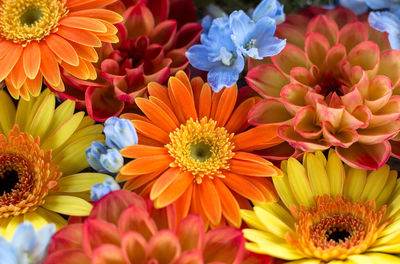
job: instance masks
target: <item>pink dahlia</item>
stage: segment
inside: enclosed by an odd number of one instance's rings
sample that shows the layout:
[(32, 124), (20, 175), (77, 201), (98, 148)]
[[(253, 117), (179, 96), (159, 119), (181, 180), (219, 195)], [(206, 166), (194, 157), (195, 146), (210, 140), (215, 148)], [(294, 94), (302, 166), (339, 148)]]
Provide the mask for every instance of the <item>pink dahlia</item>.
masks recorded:
[[(197, 41), (202, 30), (201, 25), (190, 21), (196, 21), (192, 0), (145, 0), (131, 1), (125, 0), (117, 2), (108, 8), (121, 13), (124, 18), (123, 22), (116, 25), (120, 42), (116, 44), (106, 44), (97, 50), (99, 54), (98, 62), (95, 66), (99, 76), (94, 82), (82, 81), (64, 71), (62, 75), (65, 85), (65, 91), (57, 93), (63, 99), (70, 99), (78, 102), (78, 107), (86, 107), (90, 116), (97, 121), (105, 121), (108, 117), (118, 115), (128, 108), (132, 111), (135, 107), (134, 98), (147, 96), (147, 84), (152, 81), (164, 83), (170, 75), (174, 75), (177, 71), (185, 69), (189, 63), (185, 55), (187, 48)], [(94, 54), (87, 54), (89, 59), (95, 61), (97, 57), (89, 56)], [(191, 15), (190, 19), (187, 14)]]
[(270, 258), (250, 253), (245, 250), (244, 245), (245, 241), (241, 230), (231, 227), (222, 227), (206, 232), (200, 216), (196, 215), (190, 215), (183, 219), (180, 223), (176, 224), (173, 214), (166, 214), (166, 210), (170, 210), (173, 208), (161, 209), (154, 209), (149, 201), (145, 200), (136, 194), (125, 190), (121, 190), (109, 193), (97, 202), (88, 218), (82, 223), (71, 224), (60, 230), (53, 236), (49, 246), (49, 255), (43, 264), (88, 263), (140, 264), (153, 263), (163, 264), (216, 263), (227, 264), (252, 263), (266, 264), (270, 263)]
[(399, 95), (400, 73), (400, 50), (391, 50), (385, 34), (373, 30), (365, 21), (361, 23), (353, 12), (342, 7), (331, 10), (312, 8), (303, 10), (301, 14), (289, 15), (286, 22), (278, 26), (277, 31), (278, 36), (287, 39), (288, 44), (282, 52), (250, 70), (246, 78), (250, 86), (265, 98), (249, 112), (249, 122), (256, 125), (267, 124), (279, 124), (278, 135), (298, 150), (308, 152), (334, 147), (338, 155), (350, 166), (368, 169), (378, 169), (387, 161), (392, 151), (396, 155), (400, 155), (400, 148), (396, 136), (400, 129), (400, 99)]

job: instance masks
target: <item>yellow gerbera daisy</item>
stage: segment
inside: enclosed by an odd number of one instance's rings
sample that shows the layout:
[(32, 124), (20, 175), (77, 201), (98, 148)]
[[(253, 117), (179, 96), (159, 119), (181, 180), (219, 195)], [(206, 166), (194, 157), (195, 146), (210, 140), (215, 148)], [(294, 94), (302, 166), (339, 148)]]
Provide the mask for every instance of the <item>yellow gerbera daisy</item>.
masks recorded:
[(1, 89), (0, 94), (0, 224), (0, 235), (10, 238), (18, 224), (25, 221), (31, 221), (37, 230), (52, 221), (59, 228), (66, 224), (66, 220), (58, 214), (81, 216), (88, 215), (92, 207), (88, 201), (90, 188), (93, 184), (103, 182), (108, 175), (93, 173), (78, 173), (89, 166), (85, 156), (85, 149), (94, 141), (103, 141), (102, 125), (94, 125), (94, 121), (82, 112), (74, 113), (75, 103), (67, 100), (55, 109), (55, 95), (48, 90), (44, 91), (40, 96), (29, 101), (20, 100), (17, 107), (5, 91)]
[(393, 255), (400, 253), (400, 182), (397, 178), (397, 171), (391, 170), (389, 166), (385, 164), (380, 170), (370, 171), (362, 169), (355, 169), (343, 164), (334, 151), (330, 149), (328, 161), (320, 151), (315, 154), (306, 153), (302, 163), (292, 158), (282, 163), (281, 168), (285, 177), (272, 179), (282, 201), (271, 203), (255, 203), (253, 210), (241, 210), (242, 217), (248, 223), (249, 228), (243, 230), (245, 236), (249, 241), (246, 245), (247, 249), (254, 252), (273, 256), (286, 260), (290, 263), (316, 264), (321, 263), (380, 263), (400, 263), (400, 257)]

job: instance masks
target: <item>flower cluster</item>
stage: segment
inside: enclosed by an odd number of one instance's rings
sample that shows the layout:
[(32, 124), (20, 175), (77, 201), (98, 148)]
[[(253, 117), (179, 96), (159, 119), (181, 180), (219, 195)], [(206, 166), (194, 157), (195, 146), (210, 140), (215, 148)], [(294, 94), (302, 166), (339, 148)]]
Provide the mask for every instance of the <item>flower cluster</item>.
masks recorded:
[[(342, 5), (308, 6), (291, 14), (290, 7), (299, 6), (302, 1), (262, 0), (254, 9), (232, 8), (245, 0), (228, 1), (228, 6), (196, 6), (192, 0), (1, 0), (0, 5), (0, 203), (0, 264), (69, 264), (73, 263), (134, 264), (373, 264), (400, 263), (400, 182), (397, 171), (400, 155), (400, 48), (400, 5), (398, 0), (367, 0), (333, 1)], [(206, 16), (198, 24), (196, 11)]]
[(201, 36), (202, 45), (195, 45), (190, 48), (186, 54), (192, 66), (203, 71), (208, 71), (207, 79), (213, 90), (217, 92), (226, 87), (231, 87), (238, 81), (239, 75), (244, 70), (245, 59), (250, 58), (260, 60), (264, 58), (278, 54), (285, 47), (286, 41), (273, 36), (275, 34), (276, 24), (284, 20), (283, 6), (276, 0), (263, 0), (254, 11), (251, 18), (241, 10), (234, 12), (228, 16), (217, 18), (212, 21), (205, 20), (203, 24), (204, 28), (204, 32)]

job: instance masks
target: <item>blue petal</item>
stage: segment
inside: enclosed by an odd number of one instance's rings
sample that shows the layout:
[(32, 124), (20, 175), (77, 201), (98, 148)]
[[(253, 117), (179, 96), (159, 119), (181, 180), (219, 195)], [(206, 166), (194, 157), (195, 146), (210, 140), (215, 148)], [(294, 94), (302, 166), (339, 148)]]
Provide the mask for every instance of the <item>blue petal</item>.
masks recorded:
[(369, 15), (368, 20), (369, 24), (374, 28), (379, 31), (383, 32), (387, 32), (390, 36), (388, 38), (392, 48), (395, 49), (400, 49), (400, 19), (395, 15), (390, 12), (371, 12)]
[(195, 45), (191, 47), (190, 47), (188, 51), (185, 53), (190, 63), (193, 67), (203, 71), (208, 71), (212, 69), (214, 67), (220, 63), (210, 61), (208, 58), (209, 58), (209, 53), (207, 48), (203, 45)]
[(213, 20), (211, 16), (209, 15), (205, 16), (201, 21), (201, 24), (203, 28), (202, 36), (203, 35), (207, 35), (210, 28)]
[(344, 6), (350, 9), (358, 15), (364, 13), (368, 10), (368, 7), (364, 0), (340, 0), (340, 5)]
[(234, 64), (230, 67), (221, 65), (212, 69), (208, 72), (207, 79), (214, 92), (220, 92), (223, 88), (232, 86), (238, 81), (239, 75), (242, 71), (244, 67), (244, 59), (239, 53), (238, 56), (235, 60)]
[(138, 137), (135, 129), (131, 121), (126, 119), (121, 119), (117, 117), (109, 117), (105, 123), (104, 132), (106, 139), (105, 141), (108, 147), (117, 149), (119, 150), (128, 146), (134, 145), (138, 143)]
[(241, 10), (237, 11), (235, 11), (229, 16), (230, 26), (232, 31), (232, 35), (231, 37), (234, 43), (237, 47), (243, 47), (249, 39), (249, 33), (253, 31), (255, 27), (255, 23), (248, 17), (246, 13), (245, 13)]
[(106, 154), (102, 154), (100, 157), (100, 164), (108, 171), (112, 173), (116, 173), (120, 170), (124, 163), (123, 157), (121, 155), (118, 149), (108, 149)]
[(389, 8), (391, 4), (392, 1), (390, 0), (365, 0), (366, 4), (372, 9), (380, 9)]
[[(276, 37), (273, 37), (266, 42), (261, 45), (263, 46), (258, 47), (258, 50), (260, 57), (264, 58), (266, 57), (270, 57), (278, 54), (285, 48), (286, 44), (286, 39), (283, 40)], [(256, 46), (258, 46), (258, 44), (256, 41)]]
[(47, 251), (52, 235), (55, 233), (56, 229), (55, 225), (52, 223), (41, 228), (37, 233), (37, 241), (30, 255), (30, 256), (33, 260), (33, 263), (42, 263), (42, 262), (47, 255)]
[(11, 244), (4, 238), (0, 236), (0, 263), (11, 264), (19, 264), (19, 260), (17, 252), (15, 250)]
[(256, 8), (253, 13), (252, 16), (253, 20), (256, 22), (262, 18), (264, 17), (268, 17), (272, 18), (276, 21), (277, 25), (285, 20), (285, 15), (283, 9), (283, 5), (282, 5), (276, 0), (263, 0)]
[(30, 252), (34, 247), (37, 242), (36, 239), (36, 234), (33, 225), (29, 222), (26, 222), (19, 224), (15, 231), (15, 232), (12, 239), (12, 244), (16, 251), (20, 253), (25, 252)]
[(208, 33), (207, 37), (201, 39), (203, 45), (206, 46), (209, 52), (215, 51), (219, 54), (220, 47), (224, 47), (230, 51), (236, 51), (235, 45), (232, 40), (230, 36), (233, 34), (230, 26), (228, 17), (222, 17), (214, 19)]
[(97, 201), (112, 191), (115, 191), (120, 189), (120, 187), (116, 181), (113, 178), (109, 177), (102, 183), (100, 184), (96, 184), (91, 187), (91, 198), (93, 201)]
[(103, 172), (105, 171), (104, 167), (100, 164), (100, 158), (101, 154), (103, 154), (107, 153), (107, 148), (100, 142), (93, 141), (91, 146), (87, 148), (85, 152), (86, 154), (87, 160), (90, 166), (94, 169), (99, 172)]

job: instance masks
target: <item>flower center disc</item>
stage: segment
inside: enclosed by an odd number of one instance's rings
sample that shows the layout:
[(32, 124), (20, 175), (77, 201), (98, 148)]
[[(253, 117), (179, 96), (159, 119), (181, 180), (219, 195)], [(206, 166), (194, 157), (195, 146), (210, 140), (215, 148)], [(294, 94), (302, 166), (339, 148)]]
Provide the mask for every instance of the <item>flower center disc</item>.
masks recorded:
[(231, 140), (234, 134), (229, 134), (224, 127), (217, 127), (217, 122), (211, 119), (208, 120), (207, 117), (203, 117), (200, 121), (191, 119), (184, 125), (169, 134), (171, 142), (165, 146), (169, 151), (170, 155), (175, 159), (171, 166), (181, 167), (184, 170), (189, 172), (193, 175), (196, 182), (200, 184), (204, 176), (208, 176), (211, 180), (214, 177), (223, 177), (221, 170), (230, 168), (228, 162), (234, 155), (233, 151), (234, 146)]
[(6, 0), (0, 2), (0, 35), (5, 39), (10, 40), (16, 43), (21, 43), (25, 45), (34, 40), (39, 41), (50, 34), (59, 25), (59, 21), (67, 12), (65, 5), (66, 0)]

